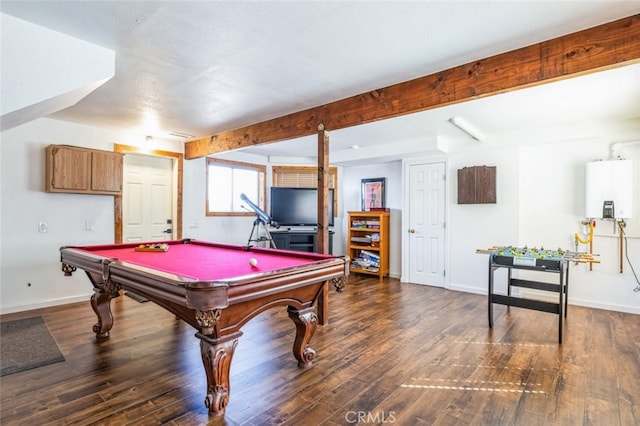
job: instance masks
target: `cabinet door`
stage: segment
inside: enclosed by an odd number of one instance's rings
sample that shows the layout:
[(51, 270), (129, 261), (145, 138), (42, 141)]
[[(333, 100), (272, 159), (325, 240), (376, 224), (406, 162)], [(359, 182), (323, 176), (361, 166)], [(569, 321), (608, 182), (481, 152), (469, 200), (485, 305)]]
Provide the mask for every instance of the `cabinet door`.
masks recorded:
[(116, 193), (120, 193), (122, 189), (123, 173), (123, 156), (119, 153), (93, 151), (91, 157), (91, 191)]
[(64, 192), (71, 191), (78, 191), (82, 192), (89, 191), (89, 179), (91, 164), (91, 153), (85, 150), (55, 146), (48, 147), (47, 160), (47, 175), (46, 190), (51, 192), (60, 191)]
[(458, 204), (483, 204), (496, 203), (496, 166), (473, 166), (464, 168), (458, 170)]
[(467, 167), (458, 170), (458, 204), (472, 204), (476, 203), (476, 171), (475, 167)]
[(273, 232), (271, 233), (272, 239), (277, 249), (285, 250), (289, 250), (290, 248), (289, 243), (289, 239), (288, 234), (281, 232)]
[(475, 181), (476, 179), (476, 203), (483, 204), (496, 204), (496, 167), (482, 166), (484, 167), (477, 167)]

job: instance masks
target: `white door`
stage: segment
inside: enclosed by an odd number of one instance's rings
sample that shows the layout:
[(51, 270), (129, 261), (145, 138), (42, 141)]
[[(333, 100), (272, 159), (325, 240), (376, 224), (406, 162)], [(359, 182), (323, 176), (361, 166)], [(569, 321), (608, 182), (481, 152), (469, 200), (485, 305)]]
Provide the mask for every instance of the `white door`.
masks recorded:
[(123, 203), (123, 242), (154, 241), (171, 239), (173, 235), (173, 158), (133, 154), (125, 154), (124, 159), (124, 165), (123, 169), (124, 179), (122, 203)]
[(408, 219), (409, 223), (409, 282), (444, 287), (445, 283), (445, 181), (444, 177), (445, 169), (445, 163), (411, 164), (409, 171), (410, 186), (409, 215)]

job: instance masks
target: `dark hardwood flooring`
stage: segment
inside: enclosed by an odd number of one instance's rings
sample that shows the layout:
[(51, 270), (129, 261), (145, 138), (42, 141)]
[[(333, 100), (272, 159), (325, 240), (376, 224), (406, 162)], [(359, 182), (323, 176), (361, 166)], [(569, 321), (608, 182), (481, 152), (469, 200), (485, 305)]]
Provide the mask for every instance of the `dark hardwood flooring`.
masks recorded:
[(237, 425), (347, 425), (351, 424), (450, 425), (640, 425), (640, 316), (569, 305), (563, 345), (558, 345), (556, 315), (496, 305), (494, 329), (488, 329), (486, 297), (429, 287), (351, 275), (345, 293), (330, 293), (330, 325), (318, 328), (311, 342), (318, 355), (314, 367), (300, 371), (291, 351), (295, 329), (284, 309), (267, 311), (246, 325), (231, 366), (231, 397), (225, 418), (210, 418), (203, 403), (206, 382), (195, 331), (158, 306), (121, 297), (113, 301), (115, 324), (108, 341), (97, 343), (91, 328), (96, 319), (88, 302), (2, 316), (2, 321), (42, 314), (67, 361), (1, 377), (0, 423), (4, 425), (86, 424), (125, 425)]

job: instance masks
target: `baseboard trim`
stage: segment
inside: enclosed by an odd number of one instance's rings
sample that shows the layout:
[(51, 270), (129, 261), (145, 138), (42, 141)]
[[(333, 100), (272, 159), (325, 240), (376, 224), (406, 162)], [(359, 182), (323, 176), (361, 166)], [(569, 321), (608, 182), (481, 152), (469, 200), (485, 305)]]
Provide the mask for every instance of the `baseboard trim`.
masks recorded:
[(89, 302), (92, 293), (87, 293), (89, 294), (71, 297), (45, 301), (37, 303), (24, 305), (19, 305), (4, 307), (0, 308), (0, 315), (2, 315), (33, 310), (46, 308), (81, 302)]
[(480, 288), (467, 286), (458, 285), (452, 284), (450, 283), (446, 288), (450, 290), (459, 291), (469, 293), (479, 294), (483, 295), (487, 295), (487, 289)]
[[(595, 302), (582, 299), (577, 299), (569, 297), (568, 303), (571, 305), (581, 306), (590, 308), (607, 310), (617, 312), (636, 314), (640, 314), (640, 307), (614, 304), (600, 303)], [(487, 295), (487, 289), (460, 285), (450, 284), (446, 289), (477, 294)], [(522, 290), (523, 295), (529, 293), (533, 294), (531, 290), (526, 291)], [(538, 298), (539, 293), (535, 293)]]

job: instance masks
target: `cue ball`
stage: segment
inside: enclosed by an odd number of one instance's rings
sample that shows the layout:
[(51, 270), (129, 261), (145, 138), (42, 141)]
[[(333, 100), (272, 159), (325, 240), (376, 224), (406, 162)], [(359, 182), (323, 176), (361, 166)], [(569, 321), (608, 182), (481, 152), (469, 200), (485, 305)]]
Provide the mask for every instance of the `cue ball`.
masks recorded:
[(250, 258), (249, 260), (249, 264), (253, 267), (257, 266), (258, 262), (256, 258)]

